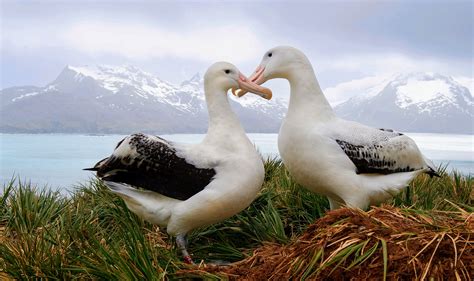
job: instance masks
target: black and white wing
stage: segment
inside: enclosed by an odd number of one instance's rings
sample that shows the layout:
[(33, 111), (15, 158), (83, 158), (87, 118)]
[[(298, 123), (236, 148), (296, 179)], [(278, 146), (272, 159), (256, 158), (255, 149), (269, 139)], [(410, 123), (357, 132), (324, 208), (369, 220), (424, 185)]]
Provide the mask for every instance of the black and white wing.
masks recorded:
[(97, 171), (97, 176), (103, 180), (128, 184), (132, 186), (156, 192), (169, 197), (181, 200), (186, 200), (204, 189), (213, 179), (216, 173), (213, 167), (199, 168), (189, 163), (182, 156), (178, 155), (177, 151), (173, 144), (159, 137), (140, 134), (134, 134), (125, 138), (117, 144), (116, 148), (111, 156), (100, 161), (92, 168), (85, 170), (90, 170)]
[(389, 129), (378, 129), (362, 126), (355, 126), (344, 133), (340, 133), (335, 135), (334, 139), (347, 156), (353, 163), (356, 167), (356, 173), (360, 174), (367, 173), (372, 173), (387, 174), (403, 172), (408, 172), (423, 169), (427, 169), (427, 173), (431, 175), (437, 175), (432, 164), (427, 161), (422, 154), (413, 140), (407, 136)]

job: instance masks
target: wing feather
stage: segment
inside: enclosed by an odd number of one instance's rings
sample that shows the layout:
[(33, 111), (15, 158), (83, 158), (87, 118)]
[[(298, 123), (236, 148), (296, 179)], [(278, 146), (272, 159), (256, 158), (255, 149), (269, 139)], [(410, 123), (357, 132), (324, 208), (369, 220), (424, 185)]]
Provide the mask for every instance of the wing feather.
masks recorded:
[(159, 137), (140, 134), (135, 134), (127, 137), (120, 142), (111, 156), (98, 162), (92, 170), (96, 171), (99, 178), (109, 181), (125, 183), (137, 187), (153, 191), (169, 197), (181, 200), (186, 200), (204, 189), (212, 180), (216, 173), (213, 167), (205, 168), (199, 168), (187, 162), (182, 155), (178, 156), (177, 151), (173, 144)]
[(349, 135), (339, 134), (335, 139), (336, 142), (356, 167), (357, 174), (366, 173), (372, 173), (387, 174), (403, 172), (408, 172), (426, 168), (426, 165), (423, 156), (412, 139), (400, 133), (387, 129), (375, 129), (362, 127), (357, 129), (364, 131), (358, 133), (363, 137), (355, 138), (353, 133)]

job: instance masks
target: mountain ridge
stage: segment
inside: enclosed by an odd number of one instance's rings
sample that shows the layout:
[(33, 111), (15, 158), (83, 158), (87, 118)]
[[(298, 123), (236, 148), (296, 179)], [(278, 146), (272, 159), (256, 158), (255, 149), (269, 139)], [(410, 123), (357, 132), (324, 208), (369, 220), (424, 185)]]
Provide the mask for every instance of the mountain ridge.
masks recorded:
[[(207, 129), (207, 113), (203, 87), (203, 78), (198, 72), (179, 84), (173, 84), (131, 65), (115, 66), (102, 65), (94, 66), (73, 66), (67, 65), (55, 79), (44, 87), (28, 86), (7, 88), (0, 91), (0, 133), (72, 133), (105, 134), (111, 133), (126, 134), (139, 131), (147, 133), (204, 133)], [(378, 83), (356, 86), (358, 94), (349, 99), (334, 106), (335, 113), (343, 118), (360, 122), (371, 126), (389, 128), (400, 131), (473, 134), (474, 100), (469, 90), (451, 77), (436, 73), (424, 72), (395, 74), (375, 81)], [(247, 132), (258, 133), (277, 133), (286, 112), (288, 102), (277, 98), (268, 101), (250, 94), (238, 99), (229, 94), (229, 100), (234, 111), (239, 117)], [(328, 90), (329, 98), (332, 92)]]
[[(106, 65), (79, 67), (67, 65), (52, 82), (43, 87), (28, 86), (24, 87), (13, 87), (1, 90), (0, 121), (0, 132), (15, 133), (111, 133), (127, 134), (138, 131), (149, 133), (204, 133), (207, 129), (207, 112), (203, 89), (203, 81), (198, 72), (180, 85), (175, 85), (133, 66), (128, 65), (115, 67)], [(282, 116), (286, 109), (283, 103), (277, 100), (266, 101), (255, 106), (244, 101), (248, 98), (235, 99), (229, 94), (229, 99), (233, 109), (242, 121), (244, 128), (249, 131), (266, 133), (276, 131), (280, 125), (281, 119), (274, 116)], [(254, 122), (259, 119), (263, 122)]]
[(341, 117), (377, 127), (389, 127), (400, 131), (446, 133), (466, 133), (473, 134), (474, 100), (469, 90), (451, 77), (445, 76), (437, 73), (423, 72), (416, 72), (396, 75), (384, 86), (382, 90), (375, 94), (355, 96), (334, 107), (335, 112)]

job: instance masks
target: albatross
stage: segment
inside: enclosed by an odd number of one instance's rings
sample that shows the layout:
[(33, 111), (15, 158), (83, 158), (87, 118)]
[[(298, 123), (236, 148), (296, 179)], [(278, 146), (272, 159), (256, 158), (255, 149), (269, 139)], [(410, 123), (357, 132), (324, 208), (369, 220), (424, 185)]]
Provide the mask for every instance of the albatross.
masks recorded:
[(231, 63), (219, 62), (210, 66), (204, 77), (205, 96), (209, 115), (209, 125), (207, 134), (201, 143), (190, 145), (180, 144), (168, 141), (160, 137), (138, 133), (126, 137), (118, 143), (112, 155), (100, 161), (94, 167), (85, 170), (96, 171), (97, 175), (112, 192), (123, 198), (128, 208), (140, 217), (154, 224), (164, 227), (170, 235), (176, 236), (176, 241), (186, 263), (193, 263), (187, 249), (187, 233), (196, 228), (219, 222), (238, 213), (250, 205), (261, 188), (264, 178), (264, 166), (260, 156), (246, 135), (237, 117), (231, 109), (227, 95), (229, 89), (238, 88), (255, 93), (269, 100), (272, 94), (270, 90), (252, 83)]
[[(266, 52), (259, 66), (249, 79), (257, 84), (261, 84), (270, 79), (279, 78), (288, 79), (290, 86), (290, 97), (288, 111), (282, 123), (278, 137), (278, 148), (283, 161), (293, 178), (299, 183), (311, 191), (328, 197), (331, 209), (336, 209), (343, 205), (364, 209), (373, 204), (377, 204), (391, 198), (407, 185), (412, 179), (421, 173), (426, 173), (432, 176), (438, 176), (432, 162), (422, 155), (415, 142), (404, 134), (388, 129), (379, 129), (339, 118), (335, 114), (320, 88), (311, 64), (307, 57), (300, 51), (292, 47), (280, 46)], [(243, 89), (233, 89), (233, 95), (242, 96), (247, 92)]]

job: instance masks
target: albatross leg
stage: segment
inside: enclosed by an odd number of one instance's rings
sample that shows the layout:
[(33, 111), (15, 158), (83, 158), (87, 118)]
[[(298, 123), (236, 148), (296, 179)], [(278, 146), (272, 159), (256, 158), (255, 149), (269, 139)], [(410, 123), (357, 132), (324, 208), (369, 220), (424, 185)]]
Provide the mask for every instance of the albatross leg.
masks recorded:
[(190, 264), (194, 264), (193, 260), (192, 259), (187, 250), (187, 235), (185, 234), (178, 234), (176, 238), (176, 242), (178, 246), (178, 247), (181, 251), (183, 256), (184, 262)]
[(412, 205), (412, 199), (410, 186), (408, 185), (406, 188), (406, 201), (408, 205)]

